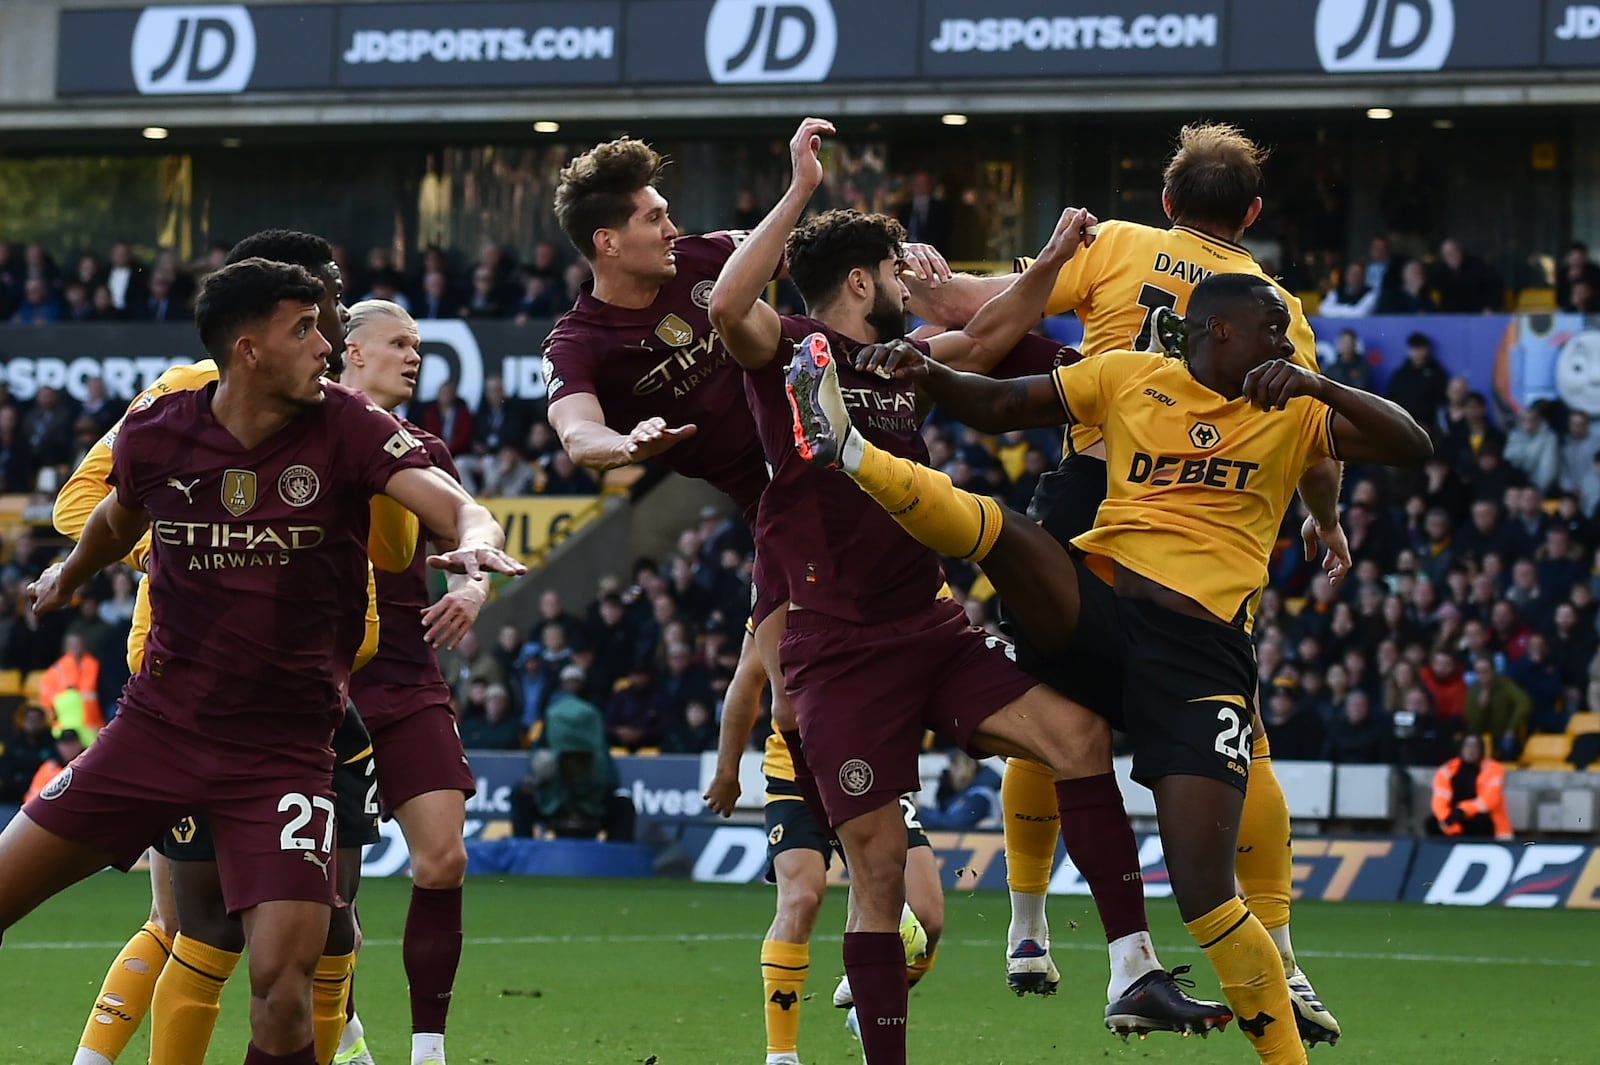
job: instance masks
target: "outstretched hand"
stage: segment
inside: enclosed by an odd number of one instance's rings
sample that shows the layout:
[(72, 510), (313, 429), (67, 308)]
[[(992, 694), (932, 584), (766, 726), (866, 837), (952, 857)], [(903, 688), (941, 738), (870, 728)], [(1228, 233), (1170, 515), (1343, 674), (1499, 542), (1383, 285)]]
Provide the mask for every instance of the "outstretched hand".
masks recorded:
[(485, 545), (463, 544), (451, 551), (429, 556), (428, 565), (432, 568), (465, 575), (475, 580), (481, 579), (484, 573), (489, 572), (519, 577), (527, 572), (526, 566), (502, 550)]
[(624, 457), (628, 463), (640, 462), (656, 456), (695, 434), (697, 426), (691, 423), (674, 428), (668, 427), (665, 421), (657, 416), (639, 422), (626, 438), (623, 444)]
[(1325, 529), (1320, 526), (1314, 516), (1308, 516), (1302, 526), (1301, 532), (1307, 561), (1315, 561), (1323, 547), (1328, 551), (1321, 563), (1332, 587), (1337, 587), (1353, 566), (1347, 537), (1341, 525), (1336, 522), (1329, 528)]
[(790, 142), (793, 183), (811, 192), (822, 184), (824, 175), (820, 154), (823, 135), (833, 135), (836, 131), (832, 123), (823, 119), (807, 117), (801, 123)]

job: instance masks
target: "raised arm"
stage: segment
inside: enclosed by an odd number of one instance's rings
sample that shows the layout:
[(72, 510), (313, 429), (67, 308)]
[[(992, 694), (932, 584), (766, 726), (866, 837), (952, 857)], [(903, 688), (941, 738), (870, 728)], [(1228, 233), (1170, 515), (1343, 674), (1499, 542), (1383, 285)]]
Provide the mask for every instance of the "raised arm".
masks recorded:
[(1337, 458), (1344, 461), (1373, 462), (1394, 466), (1420, 466), (1434, 454), (1431, 439), (1409, 414), (1393, 402), (1362, 390), (1354, 389), (1284, 360), (1272, 360), (1252, 370), (1245, 379), (1244, 394), (1257, 406), (1265, 410), (1283, 409), (1291, 397), (1312, 396), (1332, 409), (1331, 439)]
[(1080, 248), (1094, 239), (1086, 230), (1098, 221), (1085, 209), (1069, 208), (1063, 212), (1049, 241), (1027, 269), (985, 304), (961, 330), (942, 333), (928, 341), (935, 359), (955, 369), (983, 373), (997, 365), (1040, 319), (1061, 270)]
[(822, 119), (805, 118), (791, 140), (792, 178), (790, 187), (774, 208), (737, 248), (722, 269), (711, 294), (708, 309), (709, 318), (731, 356), (745, 369), (756, 370), (768, 364), (775, 355), (781, 336), (781, 319), (761, 297), (783, 258), (785, 244), (815, 190), (822, 182), (823, 172), (819, 156), (822, 135), (834, 133), (832, 124)]
[(911, 299), (909, 309), (913, 315), (930, 323), (949, 329), (961, 328), (973, 319), (984, 305), (1014, 284), (1018, 277), (1014, 274), (985, 276), (958, 274), (936, 285), (910, 277), (905, 279)]

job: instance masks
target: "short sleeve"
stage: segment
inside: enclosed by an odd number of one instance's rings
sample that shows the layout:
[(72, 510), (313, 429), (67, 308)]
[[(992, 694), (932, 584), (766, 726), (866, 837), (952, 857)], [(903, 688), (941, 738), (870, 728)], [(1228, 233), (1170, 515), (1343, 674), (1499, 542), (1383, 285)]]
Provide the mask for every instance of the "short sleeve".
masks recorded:
[(586, 342), (586, 333), (579, 327), (559, 324), (546, 340), (543, 351), (543, 370), (545, 381), (547, 402), (554, 402), (569, 395), (580, 394), (598, 394), (595, 378), (596, 345)]
[(1067, 425), (1103, 426), (1110, 409), (1110, 401), (1107, 377), (1110, 365), (1115, 359), (1111, 356), (1099, 356), (1056, 369), (1052, 375), (1057, 394), (1062, 404)]
[(1315, 335), (1309, 322), (1305, 315), (1301, 301), (1296, 296), (1277, 286), (1291, 313), (1291, 321), (1289, 329), (1289, 338), (1294, 345), (1294, 363), (1320, 374), (1322, 370), (1317, 356)]
[(339, 453), (347, 456), (352, 465), (347, 472), (351, 479), (374, 495), (383, 493), (391, 477), (400, 470), (412, 468), (426, 469), (433, 465), (423, 444), (391, 415), (374, 405), (362, 402), (358, 396), (346, 399), (352, 409), (338, 416)]
[(151, 415), (148, 409), (130, 412), (123, 421), (112, 451), (110, 468), (105, 477), (120, 505), (131, 510), (145, 510), (144, 500), (150, 489), (144, 469), (149, 464), (140, 462), (152, 456), (152, 442), (147, 427)]
[(1306, 404), (1307, 410), (1303, 416), (1301, 438), (1305, 456), (1305, 466), (1309, 468), (1326, 458), (1338, 459), (1333, 428), (1335, 413), (1332, 408), (1322, 403), (1312, 400)]

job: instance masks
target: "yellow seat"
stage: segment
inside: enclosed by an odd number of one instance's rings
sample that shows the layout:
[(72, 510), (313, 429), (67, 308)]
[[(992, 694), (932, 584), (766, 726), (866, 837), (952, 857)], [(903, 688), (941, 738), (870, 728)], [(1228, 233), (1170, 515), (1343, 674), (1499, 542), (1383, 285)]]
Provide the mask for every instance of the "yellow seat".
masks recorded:
[(1304, 314), (1308, 316), (1314, 316), (1319, 312), (1322, 296), (1320, 292), (1314, 289), (1295, 293), (1296, 297), (1300, 300)]
[(24, 695), (23, 676), (21, 670), (0, 670), (0, 697), (18, 697)]
[(38, 700), (43, 671), (34, 671), (27, 674), (23, 679), (22, 695), (29, 702), (37, 702)]
[(1520, 312), (1529, 312), (1552, 311), (1557, 310), (1556, 289), (1547, 287), (1531, 287), (1522, 289), (1517, 294), (1513, 309)]
[(1520, 763), (1524, 768), (1550, 770), (1571, 769), (1567, 759), (1571, 751), (1573, 740), (1571, 735), (1563, 734), (1537, 734), (1530, 737), (1523, 751)]
[(1573, 714), (1568, 723), (1566, 731), (1569, 736), (1575, 736), (1592, 733), (1600, 733), (1600, 712), (1582, 712)]

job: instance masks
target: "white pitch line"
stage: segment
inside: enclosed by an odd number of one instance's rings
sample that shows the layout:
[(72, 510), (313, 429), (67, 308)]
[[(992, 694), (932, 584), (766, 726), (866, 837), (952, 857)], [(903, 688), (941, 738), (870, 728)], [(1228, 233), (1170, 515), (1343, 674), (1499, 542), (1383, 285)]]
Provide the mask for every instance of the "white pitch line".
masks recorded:
[[(468, 947), (759, 942), (764, 937), (751, 933), (703, 933), (693, 934), (585, 935), (544, 935), (505, 937), (466, 937), (463, 944)], [(1379, 952), (1297, 949), (1296, 956), (1319, 959), (1407, 962), (1441, 965), (1452, 964), (1592, 969), (1600, 967), (1600, 960), (1583, 958), (1572, 959), (1435, 954), (1408, 952)], [(0, 954), (14, 950), (114, 950), (125, 946), (124, 941), (63, 941), (7, 942), (0, 949)], [(998, 941), (982, 939), (944, 939), (940, 946), (982, 949), (995, 949)], [(1105, 949), (1096, 943), (1052, 942), (1052, 951), (1100, 952)], [(403, 943), (400, 939), (366, 937), (363, 941), (364, 948), (399, 948)], [(1169, 953), (1198, 954), (1198, 949), (1188, 944), (1162, 947)], [(839, 935), (812, 936), (814, 942), (842, 943)]]

